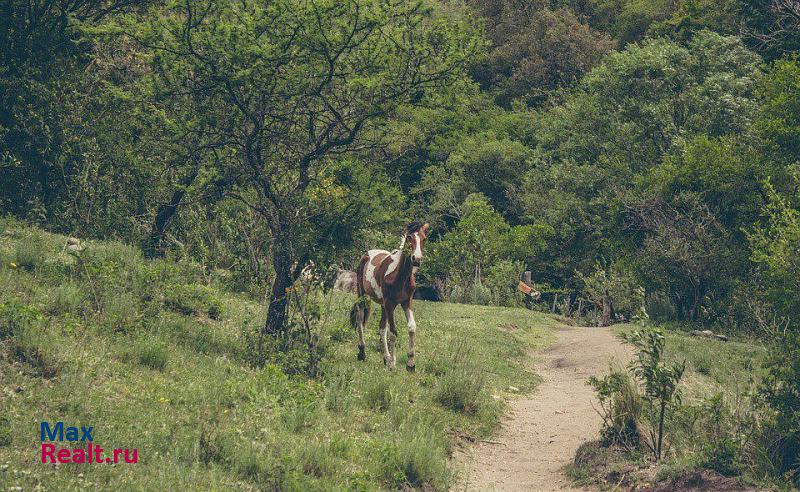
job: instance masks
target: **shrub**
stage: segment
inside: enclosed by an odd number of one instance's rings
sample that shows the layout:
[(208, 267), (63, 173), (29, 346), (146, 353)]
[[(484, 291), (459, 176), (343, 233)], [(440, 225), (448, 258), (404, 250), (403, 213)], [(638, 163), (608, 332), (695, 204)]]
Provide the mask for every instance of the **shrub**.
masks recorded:
[(593, 272), (587, 275), (575, 272), (584, 285), (584, 295), (602, 309), (602, 314), (599, 320), (599, 325), (607, 326), (614, 322), (614, 315), (621, 315), (630, 320), (644, 306), (644, 290), (639, 286), (631, 273), (623, 269), (618, 265), (612, 264), (605, 268), (598, 262)]
[(221, 319), (224, 304), (216, 297), (211, 289), (203, 285), (191, 284), (181, 285), (173, 286), (167, 289), (164, 302), (167, 308), (184, 315), (197, 315), (204, 314), (213, 319)]
[(491, 293), (491, 303), (500, 306), (517, 307), (523, 304), (524, 295), (517, 289), (519, 275), (525, 268), (523, 262), (517, 261), (501, 260), (494, 264), (489, 270), (484, 283)]
[(637, 422), (641, 417), (642, 405), (641, 396), (635, 383), (628, 372), (612, 369), (606, 377), (600, 378), (592, 376), (587, 383), (592, 386), (597, 394), (600, 405), (600, 415), (603, 421), (601, 431), (601, 445), (607, 447), (613, 445), (619, 445), (629, 450), (638, 449), (640, 442), (640, 436)]
[(800, 338), (800, 333), (787, 333), (783, 338), (772, 345), (765, 367), (767, 373), (758, 387), (757, 396), (757, 404), (769, 413), (763, 424), (762, 434), (773, 436), (771, 445), (767, 446), (765, 450), (769, 455), (774, 467), (774, 472), (793, 481), (796, 485), (800, 485), (800, 411)]
[(728, 437), (707, 442), (702, 449), (699, 465), (705, 468), (716, 471), (724, 476), (737, 476), (740, 472), (740, 466), (738, 462), (738, 458), (740, 450), (739, 444), (732, 438)]
[(654, 329), (643, 329), (621, 335), (624, 341), (633, 345), (637, 350), (636, 357), (631, 367), (631, 372), (643, 386), (642, 398), (645, 417), (649, 420), (650, 427), (648, 433), (649, 440), (645, 441), (652, 452), (656, 461), (660, 460), (663, 454), (665, 422), (667, 418), (667, 413), (675, 406), (680, 405), (681, 397), (678, 385), (685, 370), (685, 361), (667, 366), (663, 360), (664, 356), (665, 338), (661, 331)]

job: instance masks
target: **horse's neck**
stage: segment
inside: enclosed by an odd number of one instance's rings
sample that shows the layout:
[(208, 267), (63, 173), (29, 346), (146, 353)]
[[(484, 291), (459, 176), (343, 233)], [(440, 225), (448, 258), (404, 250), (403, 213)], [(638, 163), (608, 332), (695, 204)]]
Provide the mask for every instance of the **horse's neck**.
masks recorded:
[(414, 269), (410, 258), (403, 249), (401, 251), (398, 260), (399, 261), (397, 278), (402, 281), (406, 283), (412, 279), (414, 275)]

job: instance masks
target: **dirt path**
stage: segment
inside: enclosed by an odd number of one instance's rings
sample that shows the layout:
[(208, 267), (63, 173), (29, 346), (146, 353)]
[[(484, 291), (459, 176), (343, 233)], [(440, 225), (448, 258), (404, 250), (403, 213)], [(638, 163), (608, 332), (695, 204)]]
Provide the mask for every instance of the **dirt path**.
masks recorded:
[(556, 334), (557, 340), (545, 353), (535, 355), (536, 371), (544, 380), (533, 393), (509, 402), (510, 411), (502, 428), (492, 440), (499, 443), (479, 443), (456, 458), (463, 468), (462, 480), (456, 490), (471, 491), (552, 491), (575, 490), (561, 468), (572, 461), (576, 450), (583, 442), (597, 438), (601, 420), (592, 407), (594, 397), (591, 388), (585, 384), (590, 376), (604, 373), (612, 359), (626, 363), (631, 353), (607, 328), (581, 328), (561, 326)]

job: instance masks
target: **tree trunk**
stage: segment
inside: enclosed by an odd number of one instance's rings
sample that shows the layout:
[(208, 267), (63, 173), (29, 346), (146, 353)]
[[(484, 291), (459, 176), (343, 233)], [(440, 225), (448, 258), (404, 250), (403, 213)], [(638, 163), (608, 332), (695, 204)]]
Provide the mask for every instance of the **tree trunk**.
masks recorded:
[(271, 288), (268, 313), (263, 332), (265, 334), (275, 336), (283, 333), (285, 328), (288, 304), (287, 289), (292, 286), (293, 282), (292, 271), (292, 259), (288, 252), (275, 248), (273, 250), (273, 266), (275, 270), (275, 279)]
[(163, 240), (167, 228), (176, 214), (188, 187), (194, 182), (199, 173), (199, 164), (195, 160), (195, 164), (189, 174), (179, 181), (179, 185), (174, 191), (169, 201), (165, 204), (159, 205), (154, 222), (151, 227), (151, 231), (145, 251), (148, 257), (161, 257), (164, 253), (164, 247)]
[(602, 311), (601, 326), (605, 327), (611, 325), (612, 317), (613, 315), (612, 302), (609, 295), (607, 291), (603, 293), (601, 302), (602, 304)]

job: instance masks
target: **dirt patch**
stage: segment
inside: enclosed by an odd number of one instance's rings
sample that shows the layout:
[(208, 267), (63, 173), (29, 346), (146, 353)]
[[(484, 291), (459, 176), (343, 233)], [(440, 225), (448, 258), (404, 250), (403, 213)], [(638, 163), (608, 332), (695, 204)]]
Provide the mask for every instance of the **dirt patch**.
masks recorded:
[(557, 330), (557, 342), (544, 354), (534, 356), (536, 371), (543, 380), (534, 393), (509, 402), (509, 412), (501, 429), (491, 441), (477, 443), (457, 453), (456, 460), (463, 470), (460, 482), (454, 489), (468, 491), (530, 491), (579, 490), (564, 473), (563, 466), (572, 463), (576, 451), (581, 444), (597, 437), (600, 427), (600, 418), (592, 406), (595, 401), (594, 394), (586, 382), (590, 376), (604, 374), (612, 360), (627, 361), (631, 356), (631, 350), (622, 344), (608, 328), (583, 328), (562, 326)]
[(675, 491), (684, 492), (743, 492), (756, 491), (758, 489), (742, 485), (737, 479), (733, 478), (725, 477), (716, 472), (709, 470), (702, 470), (691, 472), (676, 478), (661, 482), (650, 488), (641, 489), (647, 492), (671, 492)]

